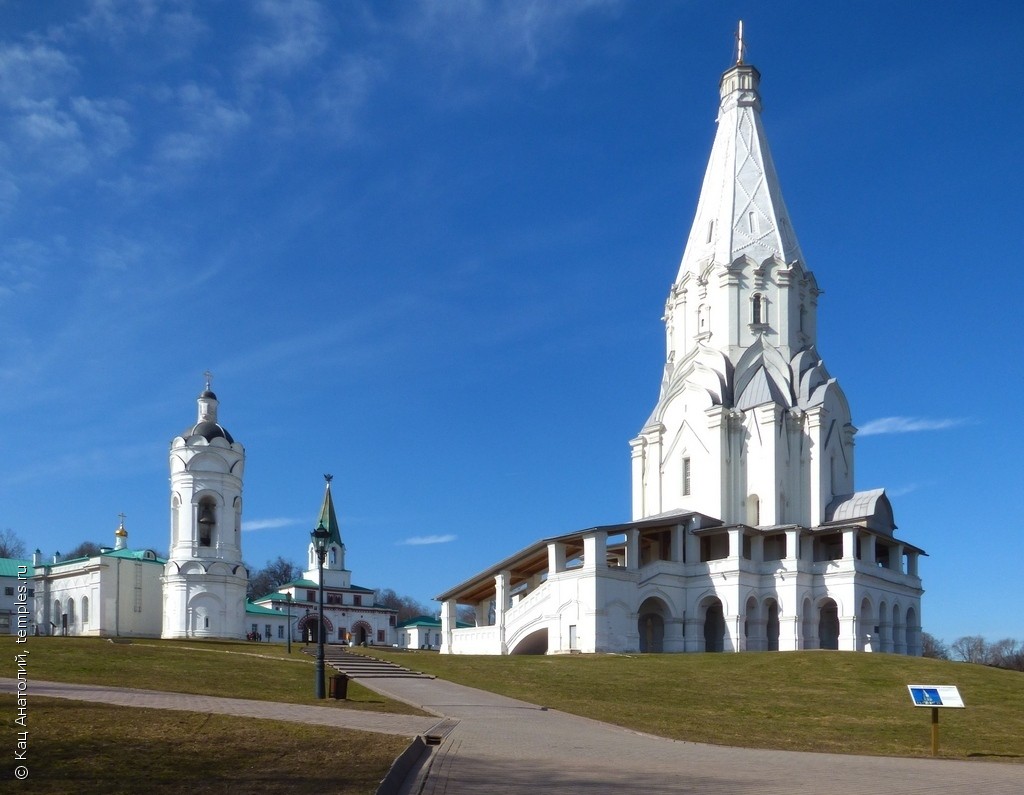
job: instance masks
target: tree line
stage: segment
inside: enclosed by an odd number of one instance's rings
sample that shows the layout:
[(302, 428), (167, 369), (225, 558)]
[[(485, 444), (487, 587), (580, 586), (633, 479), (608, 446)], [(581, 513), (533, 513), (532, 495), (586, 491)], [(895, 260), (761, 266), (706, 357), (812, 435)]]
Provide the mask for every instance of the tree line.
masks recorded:
[(1017, 671), (1024, 671), (1024, 643), (1008, 638), (990, 642), (980, 635), (969, 635), (958, 638), (948, 645), (943, 641), (927, 633), (922, 633), (922, 656), (936, 659), (960, 661)]

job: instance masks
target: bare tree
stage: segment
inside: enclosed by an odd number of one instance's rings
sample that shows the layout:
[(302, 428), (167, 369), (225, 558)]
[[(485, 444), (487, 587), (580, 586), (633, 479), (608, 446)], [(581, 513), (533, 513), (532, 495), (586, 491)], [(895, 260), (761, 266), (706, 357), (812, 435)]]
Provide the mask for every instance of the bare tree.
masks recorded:
[(376, 600), (378, 604), (397, 610), (397, 619), (399, 623), (423, 615), (431, 615), (432, 611), (411, 597), (398, 595), (392, 588), (378, 590)]
[(996, 667), (1019, 671), (1024, 670), (1024, 646), (1019, 645), (1015, 639), (1006, 638), (988, 645), (989, 664)]
[(76, 546), (63, 557), (68, 560), (80, 557), (89, 557), (100, 554), (101, 549), (99, 545), (90, 541), (84, 541)]
[(274, 592), (284, 585), (296, 579), (301, 572), (299, 566), (293, 562), (278, 556), (275, 560), (267, 562), (266, 567), (256, 571), (249, 577), (247, 589), (247, 597), (251, 599), (258, 598)]
[(26, 548), (24, 543), (11, 528), (7, 528), (0, 533), (0, 558), (24, 558), (26, 554)]
[(957, 639), (952, 643), (950, 648), (955, 658), (966, 662), (978, 664), (989, 664), (989, 654), (988, 645), (982, 636), (975, 635), (973, 636), (964, 636)]
[(950, 652), (949, 648), (942, 640), (937, 638), (929, 633), (923, 632), (921, 636), (922, 646), (922, 657), (945, 660), (950, 660)]

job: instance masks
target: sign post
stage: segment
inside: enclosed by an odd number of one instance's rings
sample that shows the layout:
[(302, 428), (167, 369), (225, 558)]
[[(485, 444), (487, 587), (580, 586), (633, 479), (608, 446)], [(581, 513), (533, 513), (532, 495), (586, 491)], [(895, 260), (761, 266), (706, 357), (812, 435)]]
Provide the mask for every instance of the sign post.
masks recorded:
[(908, 689), (915, 707), (931, 708), (931, 741), (932, 755), (937, 757), (939, 744), (939, 708), (966, 708), (956, 686), (928, 685), (908, 685)]

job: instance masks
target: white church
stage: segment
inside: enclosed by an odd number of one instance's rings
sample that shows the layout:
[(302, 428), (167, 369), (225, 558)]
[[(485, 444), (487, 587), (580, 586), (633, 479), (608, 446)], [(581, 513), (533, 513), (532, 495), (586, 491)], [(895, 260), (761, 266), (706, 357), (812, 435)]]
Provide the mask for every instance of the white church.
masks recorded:
[(38, 549), (33, 562), (34, 630), (43, 635), (77, 635), (107, 637), (161, 637), (171, 639), (258, 639), (280, 643), (316, 641), (322, 625), (325, 641), (391, 645), (397, 637), (397, 610), (375, 604), (376, 590), (352, 585), (328, 480), (319, 520), (329, 532), (327, 555), (323, 568), (324, 611), (319, 610), (320, 569), (311, 539), (308, 546), (308, 567), (302, 577), (252, 602), (246, 599), (248, 573), (242, 559), (242, 502), (245, 450), (218, 420), (218, 400), (208, 381), (197, 398), (197, 420), (171, 441), (169, 455), (170, 481), (170, 550), (166, 560), (151, 549), (130, 549), (123, 518), (115, 534), (115, 543), (95, 555), (43, 563)]
[[(758, 69), (744, 62), (741, 39), (736, 63), (721, 78), (717, 130), (690, 234), (664, 310), (666, 358), (657, 405), (631, 443), (633, 521), (583, 530), (536, 542), (436, 597), (442, 604), (441, 652), (460, 654), (603, 652), (679, 652), (832, 649), (921, 654), (921, 587), (918, 565), (923, 550), (896, 537), (892, 506), (883, 489), (856, 491), (854, 483), (854, 427), (844, 391), (826, 368), (816, 346), (817, 281), (804, 260), (785, 204), (762, 124)], [(456, 616), (459, 605), (475, 609), (476, 627), (457, 628)]]

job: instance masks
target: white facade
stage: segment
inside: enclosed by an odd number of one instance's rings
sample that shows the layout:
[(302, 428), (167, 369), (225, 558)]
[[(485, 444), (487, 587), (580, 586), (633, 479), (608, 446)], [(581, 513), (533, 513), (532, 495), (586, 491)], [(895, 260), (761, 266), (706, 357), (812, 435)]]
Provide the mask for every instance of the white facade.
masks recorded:
[(115, 547), (104, 549), (96, 555), (43, 564), (37, 551), (34, 562), (35, 622), (39, 635), (51, 635), (118, 637), (158, 637), (161, 629), (162, 574), (165, 561), (149, 549), (134, 550), (126, 548), (127, 533), (122, 523), (117, 529)]
[[(543, 540), (442, 594), (442, 651), (452, 653), (540, 653), (544, 652), (774, 650), (825, 648), (920, 654), (921, 582), (918, 571), (920, 549), (895, 538), (892, 508), (883, 490), (854, 491), (854, 428), (847, 400), (816, 350), (817, 282), (805, 262), (787, 212), (760, 119), (759, 72), (740, 61), (721, 78), (718, 128), (690, 235), (665, 307), (666, 361), (657, 405), (631, 445), (633, 521)], [(457, 604), (473, 605), (478, 626), (459, 630), (454, 623)]]
[(32, 561), (12, 558), (0, 558), (0, 635), (34, 634), (35, 630), (34, 591), (35, 586), (33, 581), (34, 569)]
[(244, 638), (246, 587), (249, 576), (242, 562), (241, 539), (242, 489), (245, 451), (217, 420), (218, 401), (208, 384), (199, 397), (197, 422), (171, 441), (169, 461), (171, 477), (170, 514), (170, 553), (164, 570), (162, 638), (212, 637), (223, 638)]

